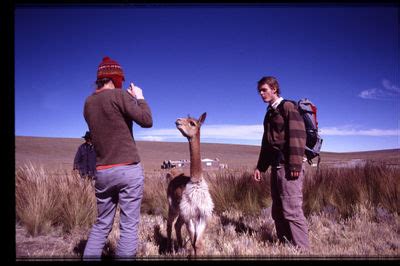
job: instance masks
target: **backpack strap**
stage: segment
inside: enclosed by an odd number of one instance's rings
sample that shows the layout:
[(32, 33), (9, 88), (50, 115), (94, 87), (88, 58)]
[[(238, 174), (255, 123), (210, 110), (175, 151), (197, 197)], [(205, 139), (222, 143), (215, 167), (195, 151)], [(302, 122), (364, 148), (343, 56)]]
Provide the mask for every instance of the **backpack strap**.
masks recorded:
[(296, 102), (292, 100), (283, 99), (277, 107), (276, 110), (278, 110), (278, 111), (285, 120), (286, 120), (285, 111), (284, 113), (283, 107), (284, 103), (288, 102), (292, 102), (297, 108), (297, 102)]

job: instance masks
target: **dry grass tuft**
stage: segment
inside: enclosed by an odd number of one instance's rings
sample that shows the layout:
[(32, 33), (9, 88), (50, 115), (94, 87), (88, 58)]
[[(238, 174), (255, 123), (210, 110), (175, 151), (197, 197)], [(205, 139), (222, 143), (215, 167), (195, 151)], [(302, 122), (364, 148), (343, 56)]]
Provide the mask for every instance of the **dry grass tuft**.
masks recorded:
[(353, 204), (362, 204), (367, 201), (376, 207), (380, 207), (392, 213), (399, 213), (400, 209), (400, 194), (399, 169), (384, 164), (367, 162), (366, 166), (350, 168), (331, 168), (323, 167), (318, 174), (309, 172), (305, 179), (304, 188), (304, 211), (307, 216), (314, 212), (319, 212), (324, 210), (345, 218), (351, 216), (354, 212)]
[(262, 180), (256, 183), (253, 179), (253, 173), (246, 170), (239, 171), (231, 170), (219, 171), (213, 176), (208, 178), (208, 181), (211, 195), (214, 201), (216, 213), (220, 214), (228, 210), (239, 210), (246, 214), (252, 215), (260, 212), (261, 209), (270, 206), (270, 188), (269, 184), (270, 182), (269, 178), (265, 175), (262, 176)]
[(162, 217), (166, 218), (168, 214), (167, 188), (168, 184), (165, 176), (166, 172), (161, 171), (159, 172), (146, 173), (145, 178), (144, 190), (143, 195), (141, 209), (141, 213), (146, 213), (152, 215), (162, 215)]
[(35, 236), (41, 234), (46, 234), (50, 232), (53, 226), (61, 226), (66, 233), (76, 227), (89, 227), (94, 221), (96, 217), (96, 202), (93, 185), (90, 181), (81, 179), (78, 175), (62, 170), (56, 174), (45, 170), (42, 166), (37, 166), (30, 163), (16, 169), (16, 188), (15, 192), (16, 206), (16, 215), (17, 221), (21, 221), (31, 235)]

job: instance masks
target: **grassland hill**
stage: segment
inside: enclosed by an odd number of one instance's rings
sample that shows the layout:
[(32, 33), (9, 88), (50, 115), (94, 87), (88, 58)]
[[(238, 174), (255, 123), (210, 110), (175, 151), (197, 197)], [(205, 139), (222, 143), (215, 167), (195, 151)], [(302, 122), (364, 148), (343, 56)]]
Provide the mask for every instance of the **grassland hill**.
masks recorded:
[[(60, 168), (70, 170), (72, 167), (74, 157), (79, 145), (83, 143), (83, 139), (79, 138), (57, 138), (41, 137), (15, 136), (15, 159), (16, 167), (25, 163), (30, 162), (43, 165), (47, 168)], [(201, 152), (202, 158), (219, 158), (220, 162), (228, 164), (228, 168), (253, 168), (257, 161), (260, 149), (260, 146), (228, 144), (201, 143)], [(146, 170), (158, 170), (164, 160), (172, 160), (189, 159), (189, 148), (187, 142), (166, 142), (136, 141), (141, 158)], [(336, 152), (322, 152), (321, 157), (321, 165), (343, 165), (352, 162), (364, 161), (368, 160), (375, 161), (384, 161), (388, 164), (393, 165), (400, 165), (400, 149), (393, 149), (389, 150), (385, 150), (361, 152), (335, 153)]]

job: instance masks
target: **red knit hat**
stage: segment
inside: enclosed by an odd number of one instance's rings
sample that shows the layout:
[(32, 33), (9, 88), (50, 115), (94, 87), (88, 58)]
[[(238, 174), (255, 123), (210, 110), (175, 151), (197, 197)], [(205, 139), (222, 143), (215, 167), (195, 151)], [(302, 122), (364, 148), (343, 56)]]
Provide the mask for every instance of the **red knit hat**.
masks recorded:
[(124, 74), (121, 66), (115, 61), (111, 59), (107, 56), (105, 56), (100, 64), (99, 63), (97, 74), (97, 79), (106, 78), (111, 78), (116, 88), (122, 88), (122, 81), (125, 81)]

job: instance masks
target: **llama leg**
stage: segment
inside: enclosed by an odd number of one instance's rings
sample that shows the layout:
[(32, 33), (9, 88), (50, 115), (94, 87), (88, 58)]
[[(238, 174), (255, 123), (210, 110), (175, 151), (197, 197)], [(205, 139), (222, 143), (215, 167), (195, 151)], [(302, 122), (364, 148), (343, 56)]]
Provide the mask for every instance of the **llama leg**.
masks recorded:
[(187, 224), (186, 222), (186, 227), (188, 232), (190, 236), (191, 243), (194, 253), (195, 254), (196, 254), (195, 245), (195, 240), (196, 242), (195, 235), (195, 225), (192, 219), (191, 218)]
[(183, 243), (181, 231), (182, 225), (184, 224), (184, 220), (181, 215), (179, 215), (177, 221), (175, 223), (175, 229), (178, 245), (178, 246), (180, 249), (183, 245)]
[(177, 213), (171, 210), (171, 207), (168, 212), (167, 229), (167, 249), (168, 251), (172, 251), (172, 225), (177, 215)]
[(197, 238), (196, 236), (196, 241), (195, 246), (197, 256), (198, 255), (202, 255), (204, 251), (204, 243), (203, 234), (206, 228), (206, 222), (204, 218), (200, 218), (199, 221), (198, 225), (196, 227), (197, 233), (196, 231)]

